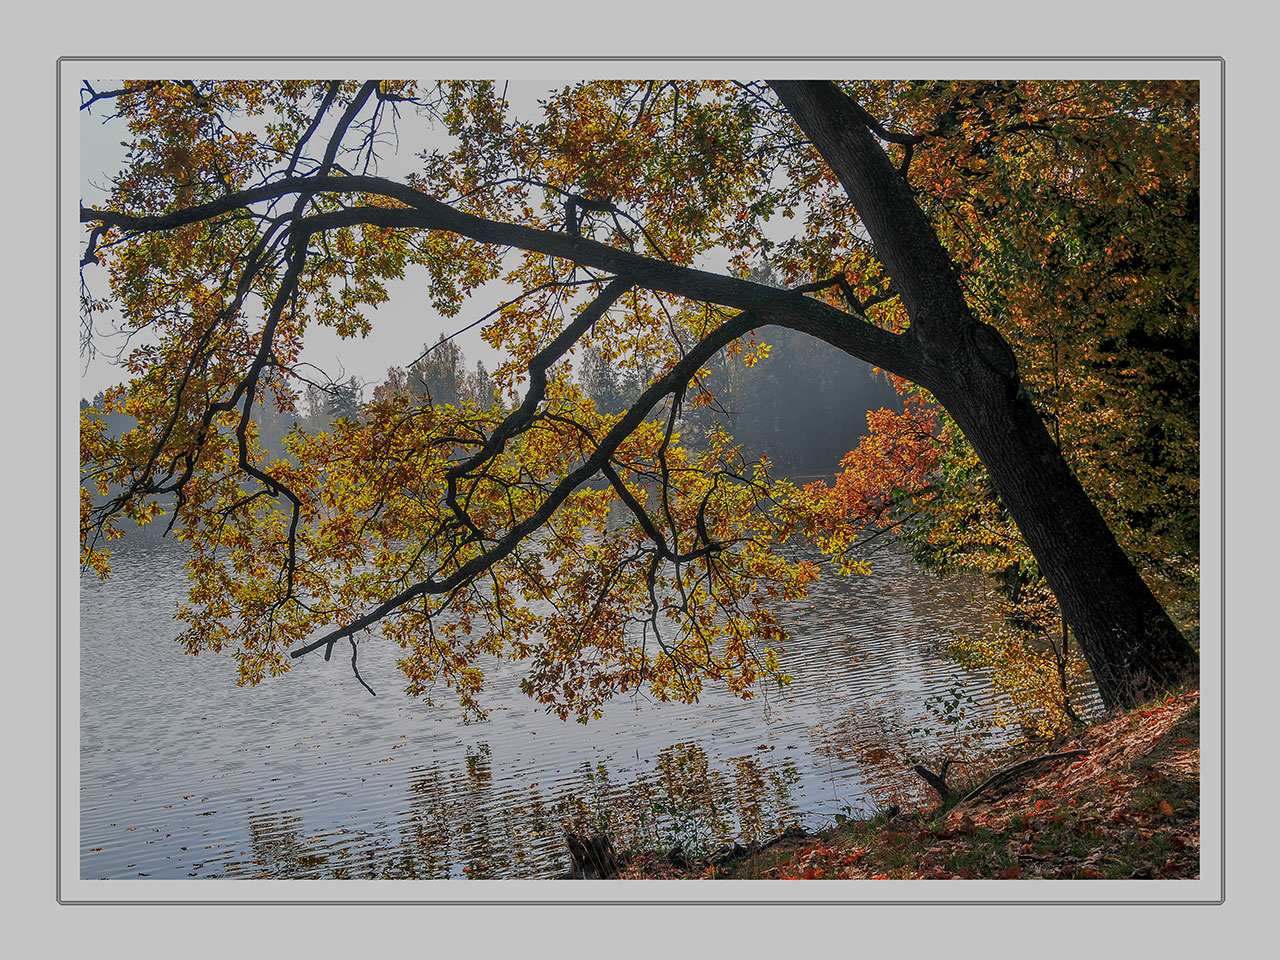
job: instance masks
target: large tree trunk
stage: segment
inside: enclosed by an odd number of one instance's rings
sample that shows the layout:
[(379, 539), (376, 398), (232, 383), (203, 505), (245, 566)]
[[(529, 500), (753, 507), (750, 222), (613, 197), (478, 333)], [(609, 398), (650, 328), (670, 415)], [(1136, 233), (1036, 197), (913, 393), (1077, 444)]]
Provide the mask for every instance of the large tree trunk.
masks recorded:
[[(1016, 378), (999, 371), (980, 369), (987, 365), (980, 349), (959, 350), (950, 370), (929, 388), (955, 420), (984, 463), (1003, 501), (1032, 551), (1088, 661), (1104, 702), (1109, 706), (1133, 706), (1182, 679), (1197, 665), (1196, 655), (1147, 586), (1071, 470), (1026, 396), (1018, 391)], [(979, 327), (991, 338), (999, 337), (990, 327)]]
[(784, 105), (840, 179), (865, 224), (912, 320), (907, 337), (916, 349), (914, 380), (929, 389), (955, 420), (984, 463), (1003, 502), (1023, 534), (1079, 643), (1107, 706), (1133, 706), (1187, 675), (1196, 665), (1198, 656), (1159, 604), (1066, 463), (1025, 394), (1019, 389), (1015, 357), (997, 330), (972, 318), (945, 251), (907, 186), (872, 137), (856, 107), (833, 83), (788, 81), (772, 83)]

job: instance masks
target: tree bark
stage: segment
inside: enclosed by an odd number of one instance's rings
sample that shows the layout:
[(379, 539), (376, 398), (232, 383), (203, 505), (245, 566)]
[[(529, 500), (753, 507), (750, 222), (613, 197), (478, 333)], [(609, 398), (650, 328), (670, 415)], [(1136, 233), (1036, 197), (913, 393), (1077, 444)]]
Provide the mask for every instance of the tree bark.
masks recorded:
[(1104, 703), (1110, 707), (1132, 707), (1186, 677), (1197, 666), (1197, 655), (1151, 592), (1070, 469), (1018, 381), (1016, 357), (996, 329), (972, 317), (949, 258), (906, 183), (873, 138), (851, 100), (833, 82), (772, 82), (785, 107), (839, 178), (866, 227), (911, 319), (906, 338), (916, 353), (916, 382), (930, 390), (959, 426), (987, 468), (1003, 503), (1020, 529), (1088, 661)]
[(1104, 703), (1111, 707), (1137, 705), (1184, 678), (1197, 664), (1196, 654), (1151, 592), (1066, 463), (1025, 394), (1017, 391), (1016, 380), (977, 375), (966, 378), (949, 377), (949, 382), (931, 388), (964, 433), (987, 468), (1003, 502), (1020, 529), (1088, 661)]

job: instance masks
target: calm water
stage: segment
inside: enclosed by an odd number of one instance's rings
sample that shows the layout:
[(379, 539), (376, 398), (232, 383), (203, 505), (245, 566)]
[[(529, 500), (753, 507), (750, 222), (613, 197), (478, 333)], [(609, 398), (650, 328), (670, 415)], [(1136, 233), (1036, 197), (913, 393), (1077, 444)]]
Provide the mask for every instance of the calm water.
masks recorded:
[(229, 657), (185, 655), (174, 641), (173, 603), (186, 592), (179, 545), (136, 538), (117, 552), (111, 581), (81, 576), (81, 869), (83, 878), (188, 877), (546, 877), (568, 869), (564, 824), (587, 830), (607, 822), (614, 832), (637, 846), (703, 848), (728, 840), (770, 837), (792, 822), (816, 829), (843, 815), (867, 815), (896, 798), (923, 795), (908, 758), (941, 753), (925, 704), (944, 701), (958, 685), (988, 711), (993, 694), (983, 680), (945, 658), (940, 641), (981, 627), (964, 585), (919, 574), (902, 555), (880, 552), (871, 577), (820, 581), (809, 600), (788, 610), (794, 633), (782, 661), (794, 684), (764, 700), (742, 702), (710, 688), (693, 707), (626, 698), (611, 703), (604, 719), (587, 726), (551, 718), (518, 691), (519, 665), (500, 665), (489, 676), (489, 721), (466, 724), (443, 690), (435, 708), (404, 696), (393, 652), (369, 641), (361, 647), (360, 673), (379, 695), (372, 698), (357, 682), (343, 656), (302, 658), (288, 674), (251, 689), (234, 686), (235, 666)]

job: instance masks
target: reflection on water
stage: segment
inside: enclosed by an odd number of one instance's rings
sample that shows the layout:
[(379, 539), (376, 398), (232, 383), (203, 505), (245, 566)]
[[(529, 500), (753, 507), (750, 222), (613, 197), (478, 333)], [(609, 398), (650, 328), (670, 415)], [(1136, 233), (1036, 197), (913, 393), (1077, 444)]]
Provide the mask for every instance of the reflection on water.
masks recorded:
[(963, 587), (918, 574), (901, 555), (882, 554), (871, 578), (820, 581), (809, 600), (787, 611), (795, 634), (782, 657), (794, 684), (757, 701), (742, 702), (710, 688), (697, 705), (664, 704), (637, 697), (611, 703), (604, 719), (585, 727), (551, 718), (518, 691), (519, 665), (496, 664), (489, 675), (486, 723), (465, 724), (449, 706), (430, 707), (399, 694), (394, 652), (370, 643), (361, 653), (361, 674), (381, 695), (374, 700), (341, 665), (311, 658), (255, 689), (234, 687), (235, 666), (229, 658), (186, 656), (174, 642), (173, 604), (185, 591), (179, 546), (139, 538), (119, 550), (112, 581), (81, 578), (81, 860), (83, 877), (494, 878), (555, 876), (569, 868), (563, 832), (608, 828), (623, 846), (696, 852), (730, 841), (764, 840), (794, 822), (813, 830), (842, 815), (866, 815), (893, 799), (922, 797), (923, 785), (909, 770), (908, 755), (946, 748), (919, 729), (929, 701), (942, 701), (960, 688), (989, 712), (992, 690), (941, 654), (946, 636), (981, 628)]
[(621, 849), (667, 851), (677, 847), (690, 856), (708, 852), (714, 847), (736, 839), (744, 843), (767, 839), (803, 817), (791, 797), (791, 789), (802, 777), (794, 759), (787, 756), (772, 764), (752, 756), (732, 757), (723, 769), (717, 768), (704, 748), (696, 744), (678, 743), (657, 752), (655, 768), (621, 784), (614, 783), (604, 763), (588, 773), (592, 789), (590, 795), (572, 797), (561, 818), (576, 835), (607, 831)]

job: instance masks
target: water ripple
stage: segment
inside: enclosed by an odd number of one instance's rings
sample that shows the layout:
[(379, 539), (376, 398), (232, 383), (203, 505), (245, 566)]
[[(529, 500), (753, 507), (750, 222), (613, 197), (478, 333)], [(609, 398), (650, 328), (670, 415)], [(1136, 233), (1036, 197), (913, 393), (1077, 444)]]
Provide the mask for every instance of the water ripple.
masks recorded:
[(935, 743), (920, 732), (925, 703), (961, 689), (989, 712), (996, 696), (988, 684), (946, 658), (941, 645), (949, 635), (981, 629), (969, 599), (974, 585), (921, 576), (902, 555), (882, 553), (872, 577), (820, 581), (810, 598), (785, 610), (795, 633), (781, 657), (793, 685), (760, 701), (742, 702), (712, 688), (692, 707), (627, 697), (611, 704), (604, 719), (585, 727), (551, 718), (518, 691), (518, 666), (495, 664), (485, 694), (491, 720), (467, 725), (453, 709), (404, 698), (393, 652), (372, 643), (361, 655), (361, 674), (381, 695), (371, 699), (342, 665), (311, 659), (254, 689), (237, 688), (230, 658), (186, 655), (174, 642), (173, 604), (186, 591), (177, 547), (164, 541), (135, 540), (117, 553), (112, 581), (81, 578), (81, 867), (83, 877), (540, 877), (566, 870), (564, 824), (601, 825), (637, 844), (697, 846), (775, 832), (793, 821), (812, 828), (919, 791), (905, 758)]

